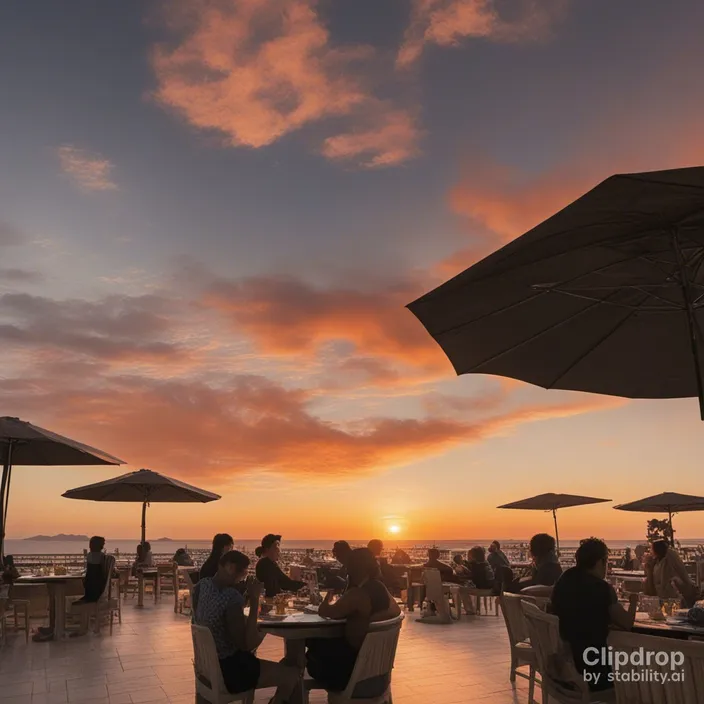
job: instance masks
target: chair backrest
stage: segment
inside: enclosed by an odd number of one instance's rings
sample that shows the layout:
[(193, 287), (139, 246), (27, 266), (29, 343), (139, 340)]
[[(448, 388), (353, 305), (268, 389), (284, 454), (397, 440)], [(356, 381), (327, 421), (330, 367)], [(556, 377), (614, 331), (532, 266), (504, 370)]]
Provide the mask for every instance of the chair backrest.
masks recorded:
[(207, 627), (191, 624), (191, 629), (194, 651), (194, 667), (196, 679), (216, 696), (226, 691), (215, 643), (212, 633)]
[(511, 647), (520, 642), (525, 641), (528, 637), (528, 629), (521, 604), (522, 598), (519, 594), (504, 593), (499, 598), (499, 602), (507, 630)]
[(111, 595), (112, 585), (112, 577), (115, 566), (115, 558), (111, 555), (105, 555), (105, 571), (107, 575), (107, 579), (103, 589), (100, 599), (105, 600), (109, 599)]
[[(609, 645), (613, 647), (615, 653), (630, 653), (642, 650), (646, 658), (652, 653), (650, 663), (636, 664), (627, 663), (623, 665), (614, 666), (614, 686), (619, 704), (659, 704), (663, 702), (670, 704), (694, 704), (701, 701), (704, 691), (704, 643), (699, 642), (652, 636), (630, 632), (612, 631), (609, 637)], [(672, 666), (673, 659), (668, 656), (666, 665), (659, 665), (654, 654), (680, 653), (683, 658), (681, 665)], [(653, 675), (637, 678), (626, 673), (643, 673), (644, 669)], [(640, 658), (635, 658), (636, 662), (640, 662)], [(646, 681), (630, 681), (640, 679)]]
[(444, 593), (442, 579), (439, 569), (425, 569), (423, 577), (426, 588), (426, 599), (438, 605), (442, 604), (444, 600)]
[(556, 616), (545, 613), (532, 603), (522, 600), (521, 604), (532, 647), (535, 653), (544, 690), (559, 702), (578, 703), (586, 703), (590, 701), (590, 693), (586, 683), (575, 667), (574, 662), (566, 647), (561, 641), (559, 633), (559, 620)]
[(357, 684), (370, 678), (390, 674), (393, 667), (400, 631), (404, 616), (400, 614), (399, 616), (389, 620), (371, 624), (358, 654), (353, 672), (342, 696), (351, 699), (355, 688)]

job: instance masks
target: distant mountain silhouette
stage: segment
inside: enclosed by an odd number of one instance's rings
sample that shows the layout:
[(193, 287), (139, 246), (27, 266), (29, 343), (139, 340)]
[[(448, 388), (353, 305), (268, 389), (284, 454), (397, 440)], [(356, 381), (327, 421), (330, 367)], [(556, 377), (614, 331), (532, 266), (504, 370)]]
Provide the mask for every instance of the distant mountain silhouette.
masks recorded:
[(42, 535), (38, 535), (26, 538), (23, 540), (32, 541), (78, 541), (85, 542), (89, 541), (89, 537), (87, 535), (65, 534), (59, 534), (52, 536)]
[(162, 537), (157, 539), (153, 542), (173, 542), (173, 539), (172, 539), (168, 537)]

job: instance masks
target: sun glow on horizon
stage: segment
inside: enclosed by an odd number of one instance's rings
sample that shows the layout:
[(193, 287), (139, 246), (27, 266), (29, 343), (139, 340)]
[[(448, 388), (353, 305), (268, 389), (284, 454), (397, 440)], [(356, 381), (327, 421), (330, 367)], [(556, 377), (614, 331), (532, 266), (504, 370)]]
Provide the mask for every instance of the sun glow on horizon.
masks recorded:
[(401, 529), (399, 525), (393, 524), (388, 527), (388, 529), (389, 533), (396, 534), (400, 533)]

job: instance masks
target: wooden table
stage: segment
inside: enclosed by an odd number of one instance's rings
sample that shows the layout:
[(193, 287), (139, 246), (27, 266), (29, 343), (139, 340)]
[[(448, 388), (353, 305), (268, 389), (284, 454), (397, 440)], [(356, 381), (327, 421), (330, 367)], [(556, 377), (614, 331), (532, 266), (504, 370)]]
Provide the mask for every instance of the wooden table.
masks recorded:
[(609, 571), (609, 575), (619, 579), (632, 580), (645, 579), (646, 575), (644, 570), (633, 570), (632, 571), (626, 570), (614, 569)]
[(55, 639), (60, 640), (65, 636), (66, 586), (71, 582), (79, 580), (83, 581), (84, 575), (80, 574), (74, 574), (72, 575), (56, 575), (22, 576), (16, 580), (17, 584), (45, 584), (49, 593), (50, 607), (50, 626), (53, 631)]
[(704, 637), (704, 627), (696, 626), (680, 620), (668, 619), (663, 621), (651, 619), (647, 613), (641, 612), (636, 613), (636, 620), (632, 631), (653, 635), (669, 637), (681, 639), (687, 639), (692, 636)]

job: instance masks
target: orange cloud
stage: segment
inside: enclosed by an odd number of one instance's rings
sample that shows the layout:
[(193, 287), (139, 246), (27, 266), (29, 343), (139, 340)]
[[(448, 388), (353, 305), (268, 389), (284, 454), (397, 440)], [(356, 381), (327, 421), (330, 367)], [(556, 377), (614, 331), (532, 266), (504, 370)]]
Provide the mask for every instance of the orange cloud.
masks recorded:
[(457, 406), (446, 408), (446, 415), (407, 418), (371, 417), (352, 423), (334, 423), (316, 415), (311, 407), (313, 396), (300, 389), (287, 389), (263, 377), (242, 375), (223, 382), (217, 387), (194, 381), (156, 381), (141, 377), (104, 378), (101, 388), (87, 388), (78, 382), (48, 383), (30, 377), (0, 388), (0, 399), (5, 407), (63, 433), (80, 436), (92, 444), (118, 453), (134, 464), (151, 466), (185, 478), (210, 477), (225, 481), (245, 474), (268, 471), (284, 475), (333, 480), (383, 471), (391, 467), (412, 463), (464, 444), (476, 442), (526, 422), (573, 415), (612, 406), (615, 401), (598, 397), (544, 407), (527, 406), (469, 419), (458, 417)]
[(185, 38), (173, 48), (158, 46), (154, 52), (152, 62), (158, 83), (155, 96), (158, 101), (179, 113), (196, 128), (215, 130), (225, 135), (231, 146), (263, 147), (294, 131), (329, 118), (375, 119), (358, 134), (353, 129), (328, 138), (323, 147), (323, 153), (333, 159), (350, 159), (360, 156), (363, 164), (377, 166), (397, 164), (415, 155), (418, 135), (409, 118), (401, 111), (375, 98), (363, 84), (355, 65), (374, 56), (373, 49), (363, 46), (331, 47), (329, 32), (322, 24), (315, 10), (317, 0), (225, 0), (215, 3), (200, 0), (190, 4)]
[(267, 354), (312, 356), (329, 343), (348, 343), (356, 353), (367, 360), (354, 362), (359, 370), (366, 367), (388, 378), (389, 370), (377, 361), (369, 362), (369, 357), (401, 363), (436, 374), (447, 374), (450, 370), (448, 363), (440, 349), (406, 309), (405, 304), (420, 292), (415, 284), (392, 284), (387, 287), (367, 290), (348, 288), (318, 288), (291, 277), (263, 277), (234, 281), (221, 280), (210, 286), (203, 299), (203, 305), (219, 311), (230, 319), (235, 328), (248, 336), (259, 350)]
[(323, 154), (331, 160), (354, 160), (370, 168), (394, 166), (407, 161), (420, 153), (417, 144), (419, 131), (411, 115), (407, 111), (387, 109), (383, 103), (379, 103), (379, 116), (371, 127), (330, 137), (324, 141)]
[(114, 167), (113, 163), (99, 155), (75, 147), (71, 145), (63, 145), (56, 150), (60, 161), (61, 170), (83, 191), (100, 191), (117, 190), (117, 185), (111, 178), (111, 173)]
[(397, 58), (397, 66), (406, 68), (419, 58), (428, 43), (444, 47), (458, 46), (465, 38), (482, 38), (503, 42), (532, 41), (544, 39), (562, 15), (566, 5), (566, 0), (515, 0), (507, 6), (498, 0), (415, 0), (410, 24)]

